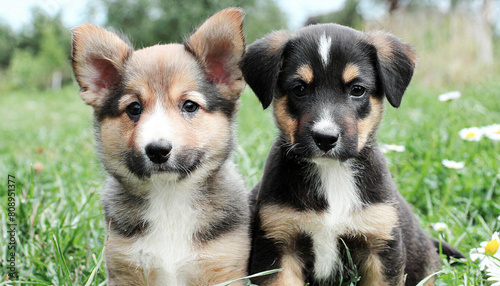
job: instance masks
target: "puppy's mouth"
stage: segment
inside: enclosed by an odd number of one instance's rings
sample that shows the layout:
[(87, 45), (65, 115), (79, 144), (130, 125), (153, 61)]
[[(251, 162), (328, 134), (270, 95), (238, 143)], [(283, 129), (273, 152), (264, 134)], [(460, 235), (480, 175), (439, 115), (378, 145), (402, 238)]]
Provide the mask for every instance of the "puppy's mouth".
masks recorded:
[(193, 149), (185, 149), (177, 152), (173, 152), (162, 157), (161, 159), (155, 158), (134, 150), (130, 152), (129, 156), (127, 156), (127, 166), (131, 173), (142, 179), (150, 178), (153, 175), (165, 175), (169, 174), (176, 175), (181, 179), (186, 177), (200, 167), (204, 154), (201, 150)]
[(292, 145), (288, 145), (288, 147), (285, 151), (288, 157), (303, 161), (313, 161), (317, 159), (324, 160), (336, 160), (345, 161), (358, 155), (356, 145), (357, 147), (356, 141), (342, 139), (335, 142), (328, 148), (322, 146), (315, 141), (311, 136), (306, 136), (310, 137), (304, 140), (300, 140)]
[(321, 151), (314, 152), (316, 153), (311, 157), (312, 160), (319, 159), (330, 159), (344, 161), (354, 156), (351, 154), (352, 153), (345, 150), (343, 150), (339, 145), (339, 147), (331, 149), (325, 152), (321, 150)]

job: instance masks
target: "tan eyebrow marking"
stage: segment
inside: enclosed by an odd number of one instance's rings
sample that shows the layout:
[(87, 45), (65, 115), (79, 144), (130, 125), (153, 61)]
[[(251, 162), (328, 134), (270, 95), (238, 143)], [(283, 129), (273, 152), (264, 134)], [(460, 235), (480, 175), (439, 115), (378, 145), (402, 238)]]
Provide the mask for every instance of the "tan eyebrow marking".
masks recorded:
[(314, 76), (313, 73), (311, 66), (305, 64), (301, 66), (298, 68), (297, 73), (303, 81), (309, 84), (312, 82)]
[(355, 64), (348, 63), (345, 67), (343, 71), (342, 76), (344, 83), (347, 83), (351, 81), (360, 75), (359, 69), (358, 66), (354, 65)]

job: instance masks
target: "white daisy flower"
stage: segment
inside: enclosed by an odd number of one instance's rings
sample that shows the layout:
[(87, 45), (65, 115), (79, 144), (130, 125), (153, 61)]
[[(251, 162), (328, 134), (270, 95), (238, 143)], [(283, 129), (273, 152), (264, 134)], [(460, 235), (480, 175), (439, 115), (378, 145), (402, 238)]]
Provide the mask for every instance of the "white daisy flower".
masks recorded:
[(465, 163), (463, 162), (458, 162), (450, 160), (444, 159), (443, 158), (442, 163), (443, 165), (448, 168), (453, 169), (461, 169), (465, 167)]
[(500, 124), (494, 124), (480, 128), (482, 129), (482, 133), (487, 137), (492, 140), (500, 140)]
[(484, 241), (480, 243), (481, 248), (475, 248), (470, 250), (470, 256), (471, 260), (475, 261), (479, 260), (479, 266), (480, 270), (490, 269), (487, 271), (490, 272), (494, 275), (498, 274), (500, 278), (500, 253), (499, 249), (500, 241), (498, 232), (495, 232), (492, 237), (490, 241)]
[(487, 280), (491, 282), (495, 282), (494, 283), (490, 285), (495, 286), (500, 286), (500, 260), (496, 260), (496, 264), (490, 266), (486, 269), (486, 273), (489, 277)]
[(469, 141), (478, 141), (482, 138), (484, 131), (483, 133), (483, 128), (473, 127), (469, 127), (471, 128), (465, 128), (459, 131), (459, 133), (458, 133), (461, 138), (461, 139)]
[(449, 101), (457, 99), (461, 97), (461, 93), (458, 91), (453, 91), (449, 92), (442, 94), (438, 96), (438, 100), (443, 102), (445, 101)]
[(448, 229), (448, 225), (446, 223), (440, 222), (436, 222), (438, 223), (433, 223), (432, 226), (435, 231), (442, 232)]
[(391, 151), (398, 152), (404, 152), (405, 150), (405, 146), (398, 145), (392, 144), (381, 144), (380, 147), (383, 153), (387, 153)]

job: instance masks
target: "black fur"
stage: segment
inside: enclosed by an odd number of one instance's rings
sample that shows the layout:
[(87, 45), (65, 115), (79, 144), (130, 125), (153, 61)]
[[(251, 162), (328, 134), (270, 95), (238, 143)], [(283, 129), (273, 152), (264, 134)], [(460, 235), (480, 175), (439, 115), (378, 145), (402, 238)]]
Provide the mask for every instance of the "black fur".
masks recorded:
[(404, 93), (412, 78), (414, 68), (414, 64), (408, 55), (408, 48), (413, 52), (411, 47), (403, 44), (396, 38), (387, 34), (390, 46), (393, 52), (390, 61), (382, 57), (378, 57), (378, 62), (377, 66), (385, 94), (390, 104), (394, 107), (399, 107)]
[[(283, 245), (292, 242), (292, 252), (302, 264), (302, 276), (309, 285), (352, 285), (368, 257), (377, 257), (381, 263), (379, 270), (388, 286), (401, 284), (406, 274), (406, 285), (415, 285), (438, 267), (440, 261), (435, 244), (422, 230), (410, 207), (397, 191), (375, 138), (375, 134), (381, 114), (370, 119), (371, 115), (382, 112), (383, 108), (373, 106), (374, 102), (380, 102), (385, 95), (393, 107), (399, 107), (404, 93), (412, 77), (415, 56), (412, 48), (389, 34), (381, 33), (364, 33), (334, 24), (307, 26), (295, 33), (277, 32), (269, 35), (249, 46), (241, 66), (246, 80), (266, 109), (273, 100), (281, 100), (280, 111), (275, 114), (281, 132), (268, 156), (262, 179), (254, 190), (255, 208), (252, 226), (253, 234), (253, 245), (249, 268), (250, 274), (282, 267), (282, 257), (291, 251)], [(313, 249), (315, 242), (312, 236), (300, 231), (297, 237), (289, 237), (283, 241), (275, 241), (264, 229), (260, 211), (269, 206), (291, 209), (298, 214), (312, 211), (320, 214), (343, 203), (329, 201), (325, 194), (326, 187), (323, 183), (315, 160), (337, 160), (352, 171), (356, 195), (362, 203), (363, 210), (370, 206), (380, 205), (392, 208), (397, 215), (397, 221), (392, 225), (387, 225), (391, 231), (390, 238), (356, 233), (337, 235), (336, 242), (341, 266), (327, 278), (316, 278), (314, 272), (315, 259)], [(339, 139), (331, 150), (320, 150), (313, 139), (317, 122), (324, 120), (325, 115), (339, 131)], [(324, 63), (325, 56), (319, 53), (320, 37), (327, 37), (332, 41), (327, 51), (329, 62)], [(312, 80), (306, 82), (297, 73), (302, 66), (310, 67), (313, 75)], [(355, 76), (348, 82), (344, 82), (344, 72), (347, 66), (355, 64)], [(256, 278), (257, 284), (272, 285), (274, 280), (279, 274)], [(353, 85), (360, 85), (367, 90), (362, 96), (352, 96), (350, 92)], [(458, 257), (463, 256), (447, 244), (443, 244), (443, 253)], [(360, 134), (366, 134), (367, 140), (360, 143)], [(299, 95), (294, 92), (298, 86), (304, 87)], [(364, 125), (356, 125), (364, 120), (372, 120)]]
[[(281, 65), (281, 61), (284, 45), (273, 53), (268, 52), (272, 45), (276, 45), (273, 42), (278, 34), (270, 34), (269, 36), (255, 42), (248, 47), (246, 55), (243, 59), (241, 66), (246, 82), (250, 85), (261, 102), (264, 109), (269, 106), (275, 93), (277, 80)], [(279, 35), (279, 38), (286, 38), (286, 35)], [(256, 70), (260, 72), (252, 72)]]
[(145, 199), (125, 191), (119, 182), (113, 178), (108, 178), (106, 184), (111, 191), (103, 193), (102, 200), (106, 223), (111, 229), (126, 237), (141, 236), (148, 227), (149, 223), (143, 219), (141, 214), (147, 207), (147, 203)]
[[(171, 161), (160, 165), (147, 165), (147, 158), (140, 152), (134, 149), (132, 149), (125, 157), (125, 162), (128, 168), (133, 174), (142, 179), (148, 179), (153, 173), (171, 172), (175, 172), (179, 174), (181, 179), (185, 178), (192, 172), (196, 170), (202, 163), (202, 159), (205, 154), (203, 150), (196, 149), (188, 150), (184, 150), (181, 154), (176, 157), (176, 161), (172, 163)], [(228, 148), (228, 153), (232, 150)]]
[(229, 204), (226, 206), (222, 206), (215, 209), (219, 215), (218, 220), (213, 220), (209, 223), (207, 227), (198, 231), (196, 235), (197, 240), (201, 242), (207, 242), (213, 240), (226, 233), (228, 233), (234, 230), (243, 223), (245, 222), (246, 216), (247, 214), (239, 208)]

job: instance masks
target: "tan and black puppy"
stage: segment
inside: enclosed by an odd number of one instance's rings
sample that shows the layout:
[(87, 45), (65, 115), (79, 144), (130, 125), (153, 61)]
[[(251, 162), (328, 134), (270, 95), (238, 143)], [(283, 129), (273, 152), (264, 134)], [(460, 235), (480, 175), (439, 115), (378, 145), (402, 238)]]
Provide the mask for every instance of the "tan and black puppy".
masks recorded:
[(243, 14), (240, 10), (230, 8), (213, 15), (183, 44), (158, 45), (134, 51), (130, 45), (115, 34), (89, 24), (79, 26), (73, 30), (73, 66), (83, 101), (94, 108), (94, 122), (98, 152), (109, 175), (105, 185), (102, 202), (109, 233), (105, 254), (108, 285), (212, 285), (245, 276), (250, 246), (247, 191), (230, 157), (236, 144), (234, 126), (239, 96), (245, 85), (239, 65), (245, 50), (242, 28)]
[[(412, 48), (389, 34), (381, 32), (365, 33), (334, 24), (323, 24), (303, 28), (294, 33), (280, 31), (272, 33), (249, 46), (242, 64), (245, 79), (266, 108), (272, 103), (280, 134), (268, 157), (262, 180), (254, 191), (258, 192), (253, 227), (253, 245), (249, 269), (251, 273), (283, 267), (280, 273), (255, 279), (254, 283), (261, 285), (351, 285), (359, 275), (358, 285), (414, 285), (440, 268), (440, 259), (435, 242), (424, 233), (409, 206), (397, 191), (382, 154), (377, 146), (375, 132), (382, 118), (385, 96), (393, 107), (398, 107), (412, 76), (415, 64), (415, 54)], [(460, 257), (459, 252), (444, 244), (443, 253)]]

